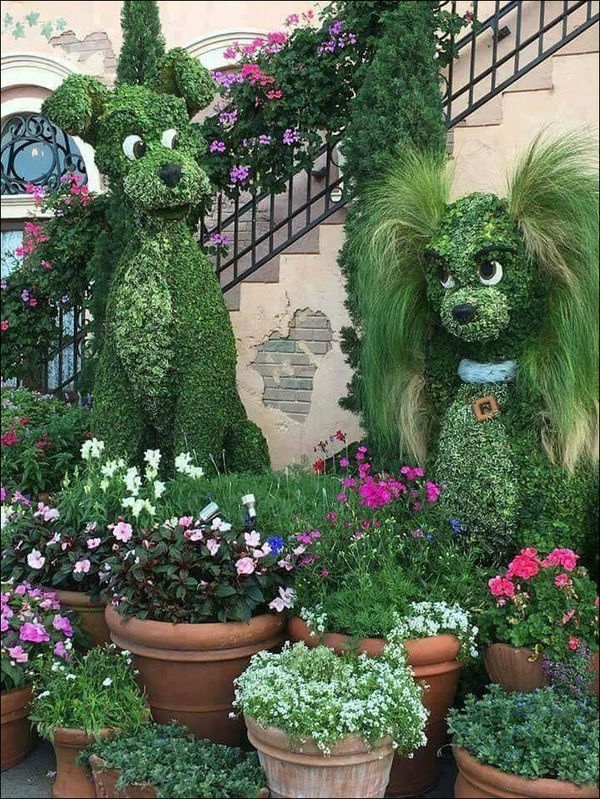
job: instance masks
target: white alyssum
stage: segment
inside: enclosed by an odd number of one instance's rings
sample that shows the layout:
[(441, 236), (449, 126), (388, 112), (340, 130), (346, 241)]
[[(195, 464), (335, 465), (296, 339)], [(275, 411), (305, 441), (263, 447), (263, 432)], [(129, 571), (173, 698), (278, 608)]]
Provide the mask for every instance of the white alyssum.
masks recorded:
[(414, 602), (409, 605), (409, 613), (404, 615), (395, 614), (395, 626), (386, 637), (389, 642), (396, 643), (401, 643), (406, 640), (442, 634), (449, 634), (454, 635), (459, 639), (461, 647), (458, 657), (463, 660), (477, 656), (476, 637), (479, 629), (472, 622), (469, 613), (456, 604), (450, 605), (444, 602)]
[(302, 642), (291, 645), (287, 642), (280, 653), (260, 652), (253, 656), (249, 666), (235, 681), (236, 688), (234, 706), (262, 726), (273, 726), (286, 732), (295, 746), (311, 738), (326, 755), (330, 753), (332, 745), (349, 736), (361, 736), (369, 745), (389, 735), (395, 748), (407, 755), (426, 743), (424, 731), (428, 713), (422, 702), (422, 688), (416, 684), (403, 647), (387, 646), (382, 657), (372, 658), (366, 655), (336, 654), (325, 646), (309, 648)]

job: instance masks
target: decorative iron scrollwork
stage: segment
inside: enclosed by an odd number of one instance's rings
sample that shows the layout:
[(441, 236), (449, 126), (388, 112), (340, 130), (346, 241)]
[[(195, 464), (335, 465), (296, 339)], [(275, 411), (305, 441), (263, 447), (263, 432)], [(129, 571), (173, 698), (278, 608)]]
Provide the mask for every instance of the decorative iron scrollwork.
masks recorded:
[(62, 175), (71, 172), (83, 179), (83, 183), (87, 183), (87, 174), (84, 161), (74, 140), (40, 114), (16, 114), (9, 117), (2, 126), (1, 139), (1, 168), (0, 183), (2, 195), (26, 194), (25, 186), (29, 183), (49, 189), (55, 188), (59, 183)]

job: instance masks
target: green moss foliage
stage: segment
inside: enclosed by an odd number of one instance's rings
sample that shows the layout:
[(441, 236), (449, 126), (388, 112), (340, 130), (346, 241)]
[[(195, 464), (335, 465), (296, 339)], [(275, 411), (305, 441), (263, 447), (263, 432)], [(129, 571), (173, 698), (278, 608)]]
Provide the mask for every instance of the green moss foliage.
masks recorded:
[(267, 446), (258, 428), (248, 421), (235, 384), (236, 349), (230, 318), (214, 271), (194, 240), (186, 220), (191, 208), (210, 196), (211, 187), (197, 160), (205, 148), (205, 141), (190, 124), (189, 117), (212, 97), (212, 82), (206, 70), (182, 50), (169, 52), (159, 65), (158, 89), (120, 84), (110, 93), (92, 79), (69, 78), (46, 102), (45, 113), (67, 132), (94, 133), (97, 166), (108, 176), (132, 226), (110, 282), (104, 322), (104, 342), (95, 383), (95, 432), (116, 455), (140, 457), (146, 448), (161, 448), (167, 465), (179, 451), (194, 451), (199, 462), (207, 464), (226, 447), (229, 461), (258, 472), (269, 464)]

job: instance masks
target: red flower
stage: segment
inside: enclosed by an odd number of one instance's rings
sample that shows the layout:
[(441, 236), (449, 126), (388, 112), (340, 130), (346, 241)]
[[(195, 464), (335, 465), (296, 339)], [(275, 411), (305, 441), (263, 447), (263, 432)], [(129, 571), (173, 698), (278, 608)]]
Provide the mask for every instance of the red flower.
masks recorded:
[(18, 437), (13, 430), (9, 430), (0, 440), (1, 446), (12, 446), (18, 442)]
[(335, 434), (335, 438), (339, 441), (345, 442), (346, 438), (346, 434), (341, 431), (342, 430), (337, 430)]
[(510, 579), (514, 576), (520, 577), (526, 579), (535, 575), (540, 571), (539, 562), (536, 556), (532, 557), (526, 554), (526, 550), (522, 550), (521, 554), (517, 555), (509, 565), (507, 570), (506, 577)]
[(3, 332), (8, 330), (9, 328), (9, 324), (8, 320), (2, 320), (1, 323), (0, 327)]
[(323, 459), (317, 459), (313, 464), (312, 469), (317, 473), (323, 473), (325, 470), (325, 463)]

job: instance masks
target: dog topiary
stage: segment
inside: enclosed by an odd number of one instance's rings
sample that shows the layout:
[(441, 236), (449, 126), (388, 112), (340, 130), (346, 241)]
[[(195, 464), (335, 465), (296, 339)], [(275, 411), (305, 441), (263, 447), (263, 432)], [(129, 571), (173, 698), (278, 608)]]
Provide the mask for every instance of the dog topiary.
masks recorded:
[(551, 140), (540, 134), (513, 170), (506, 198), (478, 191), (448, 205), (450, 180), (445, 157), (406, 151), (390, 166), (385, 179), (362, 198), (363, 236), (357, 245), (360, 264), (360, 294), (365, 316), (362, 368), (366, 422), (383, 452), (401, 454), (429, 467), (436, 479), (446, 485), (442, 507), (477, 539), (488, 543), (487, 551), (500, 553), (516, 546), (565, 547), (595, 549), (589, 517), (597, 501), (598, 425), (598, 178), (593, 159), (597, 147), (583, 135), (571, 133)]
[(207, 70), (183, 49), (173, 49), (161, 60), (156, 87), (118, 85), (112, 92), (91, 76), (72, 75), (44, 102), (43, 114), (72, 135), (78, 135), (95, 147), (97, 167), (121, 193), (136, 222), (129, 244), (117, 264), (107, 299), (105, 340), (94, 390), (94, 431), (114, 454), (141, 456), (146, 448), (161, 448), (167, 464), (179, 450), (193, 450), (201, 463), (220, 456), (225, 447), (227, 467), (235, 471), (263, 471), (269, 464), (268, 447), (258, 427), (248, 420), (236, 388), (236, 349), (231, 323), (214, 270), (194, 240), (186, 220), (191, 208), (211, 197), (211, 185), (197, 162), (207, 146), (189, 120), (213, 98), (215, 87)]

